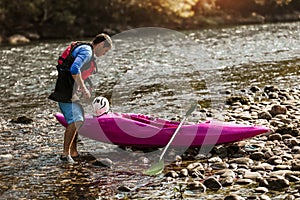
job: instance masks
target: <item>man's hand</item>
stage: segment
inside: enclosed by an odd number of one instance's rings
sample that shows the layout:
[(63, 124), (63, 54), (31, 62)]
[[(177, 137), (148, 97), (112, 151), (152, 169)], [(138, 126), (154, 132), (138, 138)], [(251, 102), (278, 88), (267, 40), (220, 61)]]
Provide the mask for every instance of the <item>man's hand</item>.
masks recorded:
[(72, 76), (79, 87), (82, 93), (83, 93), (83, 97), (86, 99), (90, 99), (91, 97), (90, 91), (87, 88), (84, 83), (82, 79), (81, 74), (75, 74), (77, 75), (72, 75)]
[(83, 95), (83, 97), (86, 99), (90, 99), (91, 97), (90, 91), (84, 86), (83, 91), (82, 89)]

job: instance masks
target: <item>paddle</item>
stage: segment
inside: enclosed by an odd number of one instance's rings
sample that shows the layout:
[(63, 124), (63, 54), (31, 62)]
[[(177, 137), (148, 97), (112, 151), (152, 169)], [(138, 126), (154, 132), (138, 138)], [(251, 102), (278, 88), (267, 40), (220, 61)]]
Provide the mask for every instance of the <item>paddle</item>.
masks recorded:
[(188, 111), (186, 113), (183, 119), (178, 126), (170, 140), (164, 149), (162, 153), (158, 162), (152, 165), (149, 169), (144, 172), (144, 174), (149, 175), (156, 175), (161, 173), (164, 169), (164, 163), (163, 158), (166, 152), (170, 145), (173, 141), (176, 136), (176, 135), (179, 131), (181, 127), (189, 115), (194, 111), (197, 106), (197, 104), (192, 104)]

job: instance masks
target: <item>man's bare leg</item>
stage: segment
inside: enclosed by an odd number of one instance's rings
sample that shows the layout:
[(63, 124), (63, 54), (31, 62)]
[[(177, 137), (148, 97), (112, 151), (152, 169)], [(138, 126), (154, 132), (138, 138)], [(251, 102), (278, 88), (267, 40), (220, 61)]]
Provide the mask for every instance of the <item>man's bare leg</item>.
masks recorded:
[(74, 157), (78, 156), (77, 145), (75, 140), (78, 130), (80, 127), (82, 123), (83, 122), (77, 122), (75, 123), (69, 124), (66, 129), (64, 136), (64, 149), (63, 154), (66, 156), (70, 154), (73, 158)]

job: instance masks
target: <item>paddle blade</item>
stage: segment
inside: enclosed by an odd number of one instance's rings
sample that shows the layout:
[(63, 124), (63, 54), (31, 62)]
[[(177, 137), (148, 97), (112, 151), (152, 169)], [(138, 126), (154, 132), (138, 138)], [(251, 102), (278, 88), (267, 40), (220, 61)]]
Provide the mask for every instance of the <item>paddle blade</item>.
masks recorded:
[(165, 161), (161, 160), (159, 162), (152, 165), (149, 169), (144, 172), (144, 174), (152, 176), (160, 174), (164, 169), (164, 162)]

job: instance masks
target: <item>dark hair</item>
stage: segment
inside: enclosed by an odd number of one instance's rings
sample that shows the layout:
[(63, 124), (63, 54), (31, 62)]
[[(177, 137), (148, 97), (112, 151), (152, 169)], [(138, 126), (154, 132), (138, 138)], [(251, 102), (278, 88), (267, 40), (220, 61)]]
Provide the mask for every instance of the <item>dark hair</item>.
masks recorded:
[(106, 37), (110, 37), (108, 35), (104, 34), (98, 34), (94, 39), (92, 42), (94, 44), (98, 44), (102, 42), (104, 42), (104, 47), (107, 48), (105, 47), (110, 47), (112, 46), (110, 42), (108, 41)]

